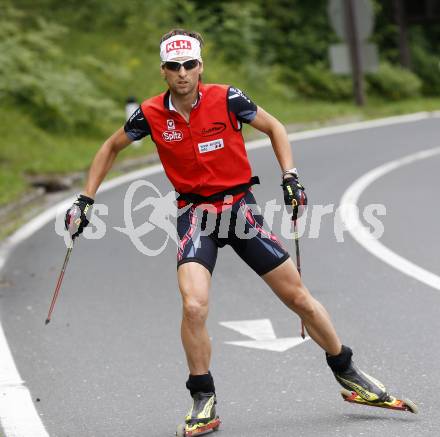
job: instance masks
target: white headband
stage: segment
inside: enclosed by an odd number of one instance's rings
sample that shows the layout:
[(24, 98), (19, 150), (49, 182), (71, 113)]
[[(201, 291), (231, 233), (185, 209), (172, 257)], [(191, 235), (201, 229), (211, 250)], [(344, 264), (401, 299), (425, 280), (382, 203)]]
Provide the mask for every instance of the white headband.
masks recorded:
[(201, 51), (200, 42), (196, 39), (192, 37), (185, 35), (174, 35), (174, 36), (162, 42), (160, 46), (160, 54), (161, 62), (167, 62), (179, 57), (189, 57), (192, 59), (196, 59), (201, 60)]

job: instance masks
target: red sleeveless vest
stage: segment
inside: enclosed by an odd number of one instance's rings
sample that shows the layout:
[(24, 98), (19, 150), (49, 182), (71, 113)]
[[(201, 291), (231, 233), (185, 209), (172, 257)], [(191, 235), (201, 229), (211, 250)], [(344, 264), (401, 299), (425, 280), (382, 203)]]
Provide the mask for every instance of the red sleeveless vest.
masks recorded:
[(177, 192), (182, 193), (195, 193), (206, 197), (237, 185), (247, 183), (251, 177), (251, 168), (249, 163), (241, 130), (237, 128), (238, 122), (234, 114), (228, 111), (227, 91), (229, 87), (224, 85), (207, 85), (199, 84), (200, 99), (198, 103), (191, 111), (189, 124), (178, 112), (168, 109), (164, 102), (169, 96), (168, 92), (151, 98), (143, 102), (141, 106), (142, 111), (150, 127), (152, 139), (156, 145), (159, 156), (167, 176)]

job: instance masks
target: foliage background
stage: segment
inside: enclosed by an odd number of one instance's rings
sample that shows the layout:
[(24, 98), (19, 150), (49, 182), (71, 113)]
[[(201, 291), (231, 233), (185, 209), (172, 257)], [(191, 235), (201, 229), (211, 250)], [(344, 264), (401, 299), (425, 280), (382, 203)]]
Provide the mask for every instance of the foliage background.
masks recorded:
[[(205, 82), (231, 83), (242, 88), (258, 103), (286, 122), (326, 119), (343, 114), (360, 113), (351, 103), (351, 80), (347, 77), (334, 76), (329, 70), (327, 52), (329, 44), (338, 41), (327, 19), (327, 0), (225, 0), (217, 1), (195, 0), (80, 0), (0, 0), (0, 185), (0, 206), (28, 188), (27, 176), (38, 173), (58, 173), (85, 169), (104, 138), (124, 122), (124, 106), (127, 96), (134, 95), (140, 100), (162, 91), (164, 86), (159, 74), (158, 43), (162, 34), (174, 27), (185, 27), (201, 32), (205, 38), (204, 59), (206, 66), (204, 77)], [(413, 72), (398, 68), (397, 28), (393, 21), (391, 0), (375, 0), (376, 26), (372, 39), (379, 47), (382, 63), (379, 72), (365, 77), (369, 98), (367, 107), (361, 111), (368, 116), (386, 113), (385, 106), (393, 113), (438, 105), (440, 86), (439, 62), (440, 24), (410, 26), (410, 35)], [(130, 149), (125, 156), (140, 155), (153, 148), (148, 140), (140, 149)], [(421, 101), (420, 96), (432, 97)]]

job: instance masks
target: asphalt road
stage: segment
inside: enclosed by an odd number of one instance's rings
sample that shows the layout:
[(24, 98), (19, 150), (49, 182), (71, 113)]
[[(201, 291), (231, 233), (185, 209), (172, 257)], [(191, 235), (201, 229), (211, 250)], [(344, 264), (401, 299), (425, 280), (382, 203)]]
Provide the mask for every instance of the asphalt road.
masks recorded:
[[(264, 283), (227, 247), (220, 251), (213, 279), (209, 325), (213, 346), (212, 371), (216, 381), (219, 413), (224, 423), (218, 436), (238, 437), (289, 436), (432, 436), (440, 434), (440, 348), (439, 291), (401, 273), (371, 255), (345, 232), (343, 242), (337, 242), (334, 232), (334, 213), (323, 217), (318, 238), (309, 238), (309, 226), (301, 240), (303, 277), (310, 290), (329, 310), (343, 342), (353, 348), (358, 366), (385, 382), (392, 394), (410, 398), (420, 406), (420, 415), (356, 406), (341, 401), (338, 387), (325, 362), (323, 352), (310, 340), (281, 353), (229, 344), (225, 342), (252, 339), (219, 323), (229, 321), (270, 319), (277, 337), (291, 337), (299, 335), (299, 320), (276, 299)], [(124, 226), (123, 201), (128, 184), (104, 193), (97, 200), (109, 206), (109, 215), (102, 218), (108, 227), (104, 238), (93, 240), (81, 239), (75, 246), (51, 324), (45, 327), (44, 321), (65, 251), (63, 240), (55, 233), (53, 221), (14, 249), (2, 273), (4, 286), (0, 290), (1, 320), (19, 371), (31, 394), (50, 437), (147, 437), (172, 435), (191, 403), (184, 384), (188, 373), (180, 340), (180, 303), (175, 274), (175, 244), (171, 241), (160, 255), (151, 257), (141, 254), (125, 234), (111, 228)], [(439, 146), (440, 128), (438, 119), (434, 119), (297, 141), (292, 149), (311, 203), (337, 206), (343, 193), (358, 177), (381, 164), (421, 150)], [(387, 216), (380, 217), (385, 229), (381, 242), (400, 255), (440, 276), (439, 189), (440, 155), (399, 168), (372, 184), (360, 197), (360, 207), (377, 202), (386, 206)], [(260, 204), (275, 198), (281, 203), (278, 168), (270, 146), (250, 152), (251, 164), (263, 182), (253, 190)], [(158, 249), (164, 240), (164, 232), (157, 229), (141, 238), (146, 246)], [(164, 195), (171, 189), (163, 173), (148, 178)], [(148, 208), (136, 214), (134, 223), (141, 224), (148, 216)], [(135, 193), (139, 201), (146, 197), (146, 188)], [(284, 245), (293, 249), (292, 241), (283, 240)]]

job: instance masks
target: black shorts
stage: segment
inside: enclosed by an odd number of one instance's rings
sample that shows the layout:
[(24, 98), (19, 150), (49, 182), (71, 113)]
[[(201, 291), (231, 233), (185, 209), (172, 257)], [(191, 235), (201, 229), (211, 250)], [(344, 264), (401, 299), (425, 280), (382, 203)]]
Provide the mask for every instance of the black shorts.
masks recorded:
[(190, 206), (177, 220), (177, 230), (179, 238), (179, 245), (177, 255), (177, 267), (186, 262), (197, 262), (203, 265), (212, 273), (214, 269), (217, 257), (218, 249), (228, 244), (259, 276), (269, 272), (289, 258), (289, 254), (282, 246), (278, 239), (271, 231), (266, 229), (263, 217), (258, 211), (259, 209), (252, 193), (248, 190), (244, 197), (235, 202), (230, 208), (220, 213), (209, 212), (201, 206)]

